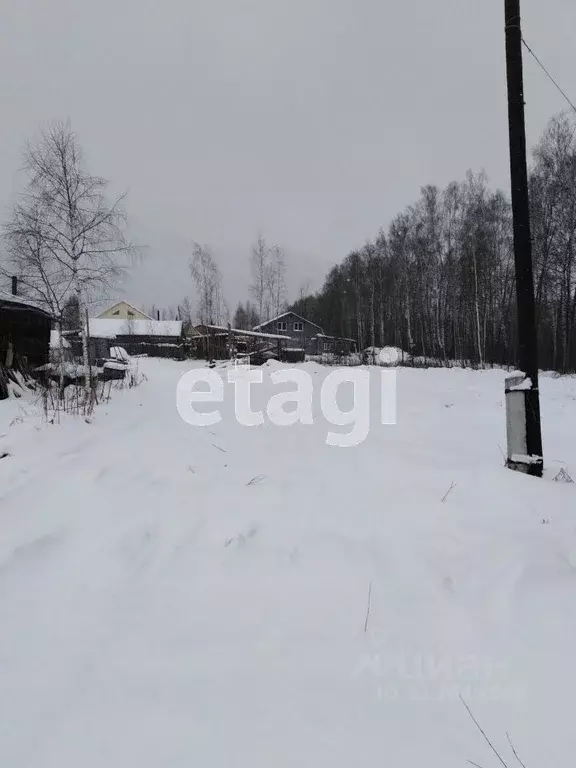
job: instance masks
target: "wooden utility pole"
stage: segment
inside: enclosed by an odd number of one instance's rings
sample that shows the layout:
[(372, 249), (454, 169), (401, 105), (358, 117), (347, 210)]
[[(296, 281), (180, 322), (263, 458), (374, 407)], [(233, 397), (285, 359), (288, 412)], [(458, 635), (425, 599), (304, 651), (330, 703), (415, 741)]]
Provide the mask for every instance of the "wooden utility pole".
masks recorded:
[[(518, 325), (519, 363), (525, 378), (521, 390), (525, 396), (525, 440), (526, 450), (524, 471), (531, 475), (542, 476), (543, 463), (538, 378), (538, 358), (532, 260), (525, 121), (520, 0), (505, 0), (505, 21), (510, 151), (511, 184)], [(519, 470), (518, 464), (523, 462), (514, 461), (509, 455), (507, 465)], [(522, 456), (515, 455), (516, 460)]]

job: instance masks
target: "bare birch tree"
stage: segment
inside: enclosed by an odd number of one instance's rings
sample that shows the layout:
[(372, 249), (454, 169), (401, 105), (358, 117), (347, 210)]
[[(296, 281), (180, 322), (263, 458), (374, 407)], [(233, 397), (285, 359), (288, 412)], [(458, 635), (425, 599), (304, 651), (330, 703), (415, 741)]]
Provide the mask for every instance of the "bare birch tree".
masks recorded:
[(188, 334), (191, 329), (193, 324), (193, 307), (190, 299), (187, 295), (178, 306), (178, 318), (183, 322), (183, 332)]
[(66, 301), (73, 287), (72, 277), (63, 266), (55, 259), (46, 244), (47, 234), (43, 227), (43, 213), (34, 205), (28, 206), (17, 204), (14, 208), (10, 221), (3, 228), (4, 241), (6, 245), (7, 259), (1, 273), (8, 277), (13, 275), (17, 277), (19, 294), (43, 306), (55, 317), (57, 321), (61, 321)]
[(284, 252), (277, 244), (270, 249), (270, 260), (267, 271), (268, 275), (267, 285), (268, 293), (268, 302), (270, 306), (272, 316), (278, 316), (284, 309), (286, 302), (286, 285), (285, 281), (286, 269)]
[(86, 405), (91, 397), (86, 319), (88, 300), (113, 287), (137, 251), (126, 235), (125, 194), (109, 203), (107, 199), (107, 181), (88, 172), (76, 137), (68, 123), (57, 123), (42, 131), (37, 141), (27, 144), (24, 155), (28, 183), (14, 210), (12, 219), (5, 229), (14, 266), (18, 266), (18, 276), (23, 275), (28, 292), (45, 293), (44, 302), (61, 317), (64, 298), (71, 289), (76, 296), (79, 310), (85, 377)]
[(266, 321), (270, 319), (269, 287), (270, 283), (270, 250), (263, 236), (261, 234), (257, 239), (252, 249), (251, 265), (252, 281), (250, 292), (256, 304), (260, 322)]
[(43, 215), (33, 202), (29, 207), (19, 204), (14, 207), (10, 221), (4, 226), (3, 235), (8, 258), (5, 265), (0, 270), (5, 277), (13, 276), (17, 277), (19, 295), (32, 300), (49, 311), (57, 325), (59, 350), (58, 357), (59, 386), (60, 396), (63, 396), (64, 384), (64, 353), (63, 326), (64, 316), (73, 286), (72, 277), (52, 255), (45, 242), (46, 233), (43, 229)]
[(223, 299), (221, 275), (208, 246), (203, 246), (198, 243), (193, 243), (193, 256), (190, 261), (190, 271), (196, 287), (198, 302), (198, 319), (203, 324), (218, 324), (222, 322), (225, 309), (225, 303)]

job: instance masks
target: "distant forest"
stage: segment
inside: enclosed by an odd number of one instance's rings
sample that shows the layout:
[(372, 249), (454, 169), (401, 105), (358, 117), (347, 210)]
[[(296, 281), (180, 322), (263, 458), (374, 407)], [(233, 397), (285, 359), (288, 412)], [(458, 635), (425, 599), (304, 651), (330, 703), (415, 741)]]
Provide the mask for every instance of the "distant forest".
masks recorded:
[[(358, 341), (360, 349), (370, 346), (397, 346), (414, 355), (442, 362), (457, 360), (469, 363), (515, 365), (517, 361), (517, 328), (511, 206), (508, 194), (490, 189), (485, 175), (468, 173), (464, 181), (452, 182), (443, 191), (432, 185), (422, 188), (419, 200), (393, 219), (387, 231), (380, 231), (374, 240), (355, 250), (329, 272), (319, 293), (301, 296), (290, 308), (329, 330)], [(530, 174), (533, 251), (540, 367), (565, 372), (576, 371), (576, 127), (566, 115), (553, 118), (533, 153)]]

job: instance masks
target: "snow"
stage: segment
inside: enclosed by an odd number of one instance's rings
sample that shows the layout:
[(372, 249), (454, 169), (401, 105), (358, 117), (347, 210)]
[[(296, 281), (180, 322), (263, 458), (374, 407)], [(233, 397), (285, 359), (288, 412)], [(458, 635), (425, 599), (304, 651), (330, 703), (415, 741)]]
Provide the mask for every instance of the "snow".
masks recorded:
[(138, 319), (134, 320), (99, 318), (94, 318), (89, 320), (89, 331), (91, 336), (101, 338), (112, 338), (125, 335), (136, 336), (158, 336), (162, 337), (173, 336), (177, 337), (181, 336), (182, 330), (182, 321), (163, 321)]
[(0, 304), (4, 302), (22, 306), (22, 307), (35, 309), (40, 311), (47, 315), (51, 314), (43, 305), (38, 302), (9, 293), (0, 290)]
[(351, 338), (345, 337), (327, 335), (323, 333), (318, 333), (320, 334), (316, 334), (315, 338), (324, 339), (334, 340), (339, 341), (347, 341), (355, 343), (356, 341), (357, 340)]
[(104, 362), (102, 367), (105, 369), (127, 371), (127, 362), (123, 362), (119, 361), (110, 360)]
[(394, 347), (385, 347), (381, 348), (372, 346), (367, 348), (363, 351), (365, 358), (371, 363), (374, 358), (374, 363), (387, 366), (396, 366), (402, 362), (405, 362), (409, 360), (410, 356), (400, 348)]
[[(524, 373), (520, 371), (512, 371), (507, 374), (505, 385), (506, 384), (506, 392), (523, 391), (527, 391), (532, 389), (532, 379)], [(551, 374), (545, 373), (542, 374), (546, 376)]]
[[(86, 375), (86, 367), (81, 363), (73, 361), (65, 361), (61, 364), (56, 362), (38, 366), (35, 370), (38, 372), (46, 371), (60, 374), (61, 370), (67, 378), (77, 378)], [(97, 366), (92, 365), (90, 369), (92, 374), (96, 374), (98, 370)]]
[[(513, 385), (509, 387), (509, 391), (526, 391), (532, 389), (532, 379), (529, 377), (525, 377), (519, 384)], [(508, 377), (509, 380), (512, 377)]]
[(518, 454), (514, 453), (510, 456), (510, 460), (514, 463), (525, 464), (538, 464), (542, 460), (541, 457), (536, 456), (532, 456), (524, 454)]
[(60, 342), (60, 333), (57, 329), (53, 329), (50, 333), (50, 349), (52, 350), (67, 349), (71, 348), (71, 343), (65, 338), (63, 336)]
[[(506, 731), (526, 766), (570, 766), (576, 750), (572, 711), (576, 674), (576, 485), (552, 482), (561, 467), (576, 473), (576, 379), (543, 377), (541, 381), (546, 474), (541, 480), (505, 469), (499, 446), (505, 446), (504, 371), (398, 369), (398, 425), (379, 425), (380, 368), (361, 367), (371, 375), (372, 430), (357, 448), (343, 449), (326, 446), (326, 431), (350, 429), (330, 426), (315, 407), (315, 425), (242, 427), (234, 420), (231, 385), (225, 383), (225, 402), (197, 406), (222, 409), (222, 422), (208, 428), (192, 428), (176, 412), (176, 383), (194, 363), (142, 358), (143, 385), (116, 393), (97, 408), (91, 422), (63, 415), (61, 424), (45, 424), (33, 399), (0, 401), (0, 478), (0, 756), (9, 768), (191, 768), (269, 768), (373, 766), (460, 768), (470, 760), (487, 767), (496, 761), (458, 698), (460, 693), (497, 748), (514, 766)], [(273, 372), (293, 366), (263, 366), (264, 384), (252, 385), (254, 410), (291, 385), (273, 385)], [(317, 392), (333, 369), (308, 362), (294, 367), (309, 374)], [(350, 393), (343, 386), (341, 408), (346, 410)], [(226, 380), (227, 365), (214, 370)]]
[(111, 359), (116, 359), (122, 361), (127, 362), (131, 359), (127, 352), (123, 347), (117, 346), (111, 346), (109, 351)]
[(381, 364), (388, 365), (396, 365), (409, 357), (402, 350), (396, 347), (384, 347), (379, 352), (378, 359)]
[(207, 325), (203, 326), (199, 326), (215, 331), (221, 331), (222, 333), (215, 334), (220, 336), (232, 333), (239, 336), (243, 336), (268, 339), (283, 340), (289, 340), (292, 338), (288, 335), (264, 333), (255, 330), (251, 331), (242, 329), (228, 328), (224, 326), (212, 325)]

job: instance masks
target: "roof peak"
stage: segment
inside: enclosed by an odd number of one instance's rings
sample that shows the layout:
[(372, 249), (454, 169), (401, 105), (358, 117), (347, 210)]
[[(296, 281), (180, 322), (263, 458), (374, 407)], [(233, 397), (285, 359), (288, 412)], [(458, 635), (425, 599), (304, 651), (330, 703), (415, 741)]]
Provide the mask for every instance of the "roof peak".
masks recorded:
[(288, 310), (256, 326), (254, 326), (253, 330), (259, 329), (271, 323), (279, 320), (288, 315), (292, 315), (307, 323), (308, 323), (319, 329), (321, 331), (323, 331), (322, 327), (306, 318), (291, 310)]
[(141, 309), (140, 309), (130, 302), (125, 299), (119, 299), (119, 300), (107, 307), (101, 314), (108, 312), (112, 309), (120, 304), (124, 304), (139, 313), (143, 315), (149, 320), (153, 320), (156, 318), (153, 318)]

